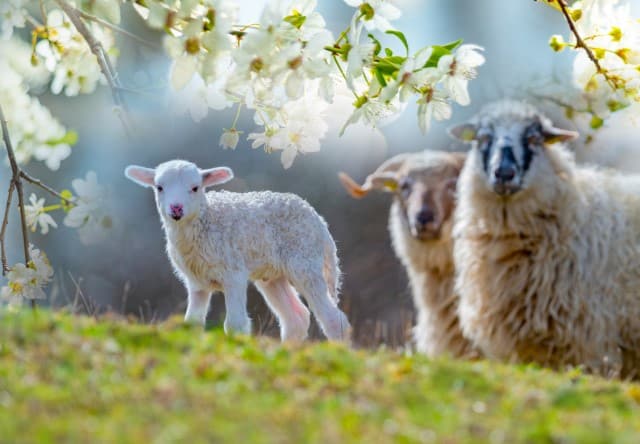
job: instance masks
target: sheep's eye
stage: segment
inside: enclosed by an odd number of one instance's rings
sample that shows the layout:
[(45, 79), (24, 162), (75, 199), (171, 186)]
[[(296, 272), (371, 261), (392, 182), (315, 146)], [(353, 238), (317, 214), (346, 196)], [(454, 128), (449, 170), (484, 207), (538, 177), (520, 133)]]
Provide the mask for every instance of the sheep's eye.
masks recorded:
[(406, 193), (407, 192), (410, 190), (411, 186), (411, 184), (409, 180), (407, 179), (405, 179), (401, 181), (400, 186), (401, 191)]
[(197, 192), (199, 187), (197, 186), (193, 186), (195, 187), (192, 187), (191, 191), (195, 193), (196, 192)]
[(161, 192), (163, 191), (163, 187), (159, 185), (157, 186), (156, 187), (159, 192)]

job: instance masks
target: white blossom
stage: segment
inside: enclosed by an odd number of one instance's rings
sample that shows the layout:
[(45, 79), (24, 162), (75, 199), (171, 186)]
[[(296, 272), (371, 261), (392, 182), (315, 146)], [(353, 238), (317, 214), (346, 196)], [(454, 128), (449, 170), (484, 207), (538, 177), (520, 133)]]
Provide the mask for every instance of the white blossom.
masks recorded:
[(397, 19), (401, 16), (401, 10), (395, 4), (394, 0), (344, 0), (348, 5), (359, 9), (356, 15), (364, 14), (362, 19), (368, 31), (378, 30), (385, 32), (392, 28), (390, 21)]
[(465, 44), (460, 46), (455, 53), (442, 56), (438, 62), (438, 69), (443, 75), (443, 85), (448, 95), (460, 105), (465, 106), (470, 103), (470, 99), (468, 91), (468, 81), (473, 79), (477, 76), (477, 72), (476, 68), (483, 64), (485, 60), (484, 56), (480, 52), (483, 48), (476, 45)]
[(89, 171), (86, 175), (85, 179), (73, 179), (72, 186), (75, 192), (75, 196), (74, 205), (66, 216), (63, 222), (66, 226), (77, 228), (81, 242), (87, 245), (96, 244), (106, 239), (112, 228), (114, 222), (108, 207), (108, 202), (106, 189), (97, 183), (97, 177), (95, 172)]
[(0, 24), (1, 22), (0, 36), (4, 39), (9, 39), (13, 34), (14, 28), (21, 28), (25, 26), (27, 14), (26, 6), (29, 0), (3, 0), (0, 4)]
[[(67, 18), (61, 10), (54, 9), (48, 13), (47, 24), (50, 38), (37, 42), (36, 51), (54, 77), (51, 86), (52, 93), (59, 94), (64, 91), (65, 95), (70, 96), (92, 93), (96, 88), (98, 83), (105, 81), (96, 58), (82, 36)], [(114, 43), (113, 35), (110, 30), (103, 28), (95, 23), (89, 23), (88, 26), (92, 34), (108, 54)]]
[(51, 215), (46, 212), (44, 204), (45, 200), (44, 198), (38, 199), (36, 195), (32, 193), (29, 199), (30, 204), (25, 205), (25, 213), (27, 226), (34, 232), (39, 224), (41, 234), (47, 234), (49, 231), (49, 227), (57, 228), (57, 225)]
[(222, 134), (219, 142), (220, 146), (224, 149), (235, 149), (239, 141), (239, 133), (237, 129), (233, 128), (229, 129), (225, 129)]
[(53, 275), (53, 270), (51, 267), (48, 259), (44, 253), (30, 245), (29, 250), (31, 261), (27, 264), (18, 263), (11, 267), (7, 275), (8, 283), (0, 291), (0, 298), (12, 305), (20, 305), (24, 299), (45, 299), (46, 295), (43, 290), (44, 286), (49, 283)]
[(449, 119), (452, 113), (451, 106), (448, 101), (446, 94), (439, 90), (431, 89), (433, 90), (426, 91), (418, 101), (418, 121), (419, 127), (423, 134), (427, 133), (430, 128), (431, 119), (434, 118), (439, 121), (442, 120)]

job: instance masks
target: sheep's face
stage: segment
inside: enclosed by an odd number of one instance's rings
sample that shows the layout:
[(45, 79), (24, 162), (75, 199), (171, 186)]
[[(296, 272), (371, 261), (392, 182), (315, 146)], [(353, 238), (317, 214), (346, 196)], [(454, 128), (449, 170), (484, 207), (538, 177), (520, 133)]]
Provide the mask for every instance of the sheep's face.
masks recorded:
[(435, 151), (427, 151), (420, 153), (399, 155), (385, 162), (372, 174), (367, 179), (363, 186), (358, 185), (343, 172), (339, 177), (347, 190), (353, 197), (360, 198), (373, 189), (380, 189), (394, 194), (401, 209), (405, 226), (413, 238), (420, 241), (428, 241), (440, 238), (444, 224), (450, 219), (455, 206), (455, 192), (457, 179), (465, 159), (465, 155), (460, 153), (447, 153)]
[(455, 205), (455, 190), (458, 171), (453, 168), (433, 167), (412, 169), (399, 176), (396, 181), (395, 192), (403, 212), (406, 224), (412, 237), (418, 240), (425, 241), (436, 239), (440, 237), (443, 224), (450, 218)]
[(473, 152), (470, 159), (476, 171), (484, 177), (487, 187), (499, 196), (508, 197), (528, 188), (533, 183), (549, 171), (546, 155), (547, 145), (577, 138), (577, 133), (553, 127), (551, 122), (530, 106), (519, 102), (500, 102), (486, 108), (471, 122), (451, 129), (452, 135), (466, 142), (471, 142)]
[(193, 163), (175, 160), (164, 163), (153, 169), (135, 166), (129, 166), (125, 172), (126, 176), (137, 183), (149, 187), (153, 187), (159, 213), (164, 220), (173, 223), (191, 220), (198, 215), (204, 200), (204, 189), (209, 186), (225, 183), (233, 177), (233, 173), (229, 168), (223, 167), (201, 170)]

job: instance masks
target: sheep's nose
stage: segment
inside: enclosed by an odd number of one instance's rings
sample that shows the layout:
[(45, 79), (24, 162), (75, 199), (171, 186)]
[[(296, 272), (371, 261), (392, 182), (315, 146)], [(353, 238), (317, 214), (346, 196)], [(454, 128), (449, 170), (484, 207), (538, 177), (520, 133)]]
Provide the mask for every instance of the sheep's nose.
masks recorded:
[(181, 204), (170, 204), (169, 207), (170, 207), (171, 215), (176, 220), (180, 219), (183, 215), (184, 210), (183, 209), (183, 205)]
[(494, 172), (494, 176), (498, 182), (505, 183), (509, 182), (515, 178), (516, 172), (515, 168), (511, 165), (505, 164), (501, 164)]
[(433, 222), (435, 218), (432, 210), (428, 208), (424, 208), (420, 210), (416, 216), (416, 221), (423, 226)]

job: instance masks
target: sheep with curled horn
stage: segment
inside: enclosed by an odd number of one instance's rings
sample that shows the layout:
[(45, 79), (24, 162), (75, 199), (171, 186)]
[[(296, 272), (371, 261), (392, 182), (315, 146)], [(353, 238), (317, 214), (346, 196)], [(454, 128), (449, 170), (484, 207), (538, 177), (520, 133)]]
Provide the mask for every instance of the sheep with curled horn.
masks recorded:
[(459, 179), (454, 229), (454, 255), (457, 273), (456, 290), (460, 297), (459, 316), (463, 332), (487, 357), (516, 362), (534, 362), (552, 367), (581, 366), (588, 371), (607, 376), (640, 377), (640, 177), (576, 164), (572, 153), (562, 144), (575, 138), (577, 133), (559, 128), (532, 106), (519, 101), (502, 101), (487, 106), (469, 122), (451, 129), (453, 136), (471, 143), (472, 147)]
[(465, 153), (459, 153), (429, 150), (424, 152), (400, 154), (386, 161), (360, 185), (343, 172), (339, 175), (341, 182), (352, 197), (362, 198), (375, 189), (394, 194), (389, 217), (389, 229), (394, 250), (407, 272), (417, 313), (417, 323), (413, 330), (414, 340), (417, 350), (430, 356), (446, 354), (456, 357), (473, 357), (478, 355), (469, 342), (462, 336), (457, 316), (457, 297), (454, 292), (454, 269), (452, 253), (452, 216), (455, 205), (455, 191), (457, 178), (465, 159)]

